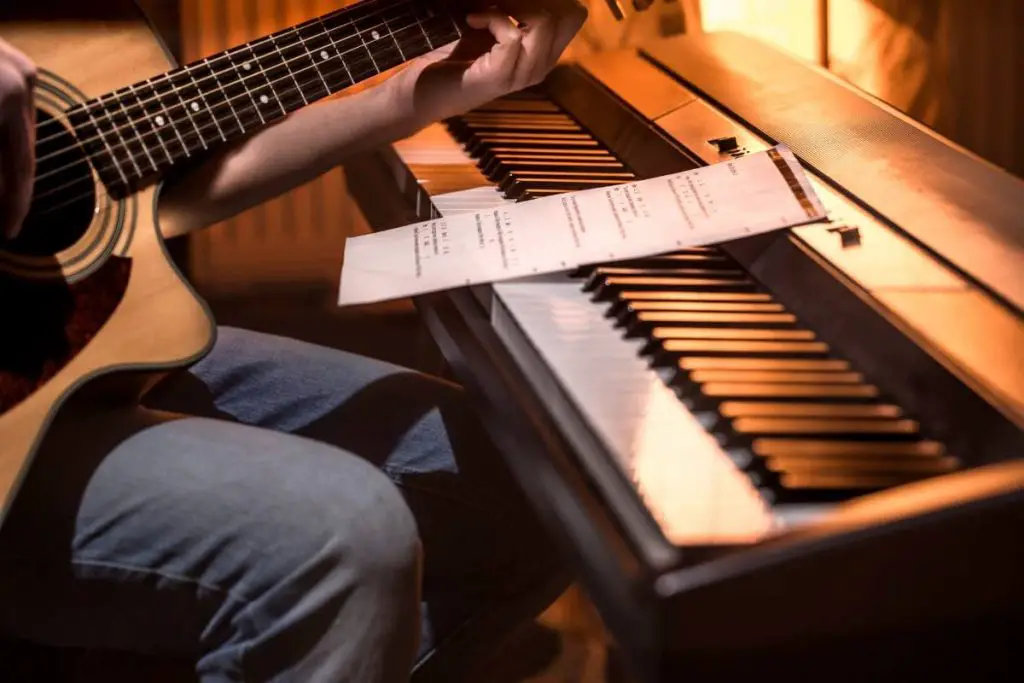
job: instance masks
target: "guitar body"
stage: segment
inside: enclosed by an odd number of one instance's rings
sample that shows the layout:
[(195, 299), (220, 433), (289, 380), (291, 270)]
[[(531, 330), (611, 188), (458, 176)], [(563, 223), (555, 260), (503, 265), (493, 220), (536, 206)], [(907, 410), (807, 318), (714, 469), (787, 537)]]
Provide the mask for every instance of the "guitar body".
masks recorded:
[[(40, 71), (36, 99), (40, 120), (36, 190), (58, 190), (35, 204), (23, 238), (11, 246), (0, 242), (0, 525), (43, 439), (60, 415), (59, 424), (89, 424), (92, 411), (108, 420), (112, 411), (133, 412), (145, 387), (166, 371), (188, 365), (202, 357), (214, 342), (215, 329), (212, 317), (170, 260), (159, 231), (158, 184), (116, 201), (108, 198), (96, 175), (70, 137), (61, 115), (68, 107), (162, 73), (174, 66), (155, 33), (134, 4), (126, 0), (97, 3), (61, 3), (68, 12), (53, 11), (54, 2), (16, 1), (16, 8), (0, 8), (0, 36), (35, 61)], [(87, 432), (72, 438), (92, 439)]]

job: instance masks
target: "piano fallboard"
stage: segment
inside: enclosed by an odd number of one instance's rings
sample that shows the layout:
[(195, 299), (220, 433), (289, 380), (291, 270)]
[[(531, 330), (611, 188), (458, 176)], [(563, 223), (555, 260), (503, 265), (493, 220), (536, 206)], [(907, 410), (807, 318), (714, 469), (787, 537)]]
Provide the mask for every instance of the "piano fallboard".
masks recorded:
[[(375, 230), (570, 188), (581, 173), (647, 177), (717, 162), (783, 141), (803, 160), (830, 212), (830, 223), (786, 231), (676, 258), (712, 265), (710, 286), (673, 284), (676, 299), (645, 308), (642, 296), (629, 305), (629, 326), (608, 314), (622, 304), (613, 269), (596, 275), (601, 302), (586, 288), (587, 274), (567, 273), (422, 297), (415, 303), (459, 381), (479, 399), (480, 411), (513, 472), (566, 552), (616, 639), (631, 656), (642, 681), (682, 674), (749, 676), (773, 657), (794, 672), (860, 653), (882, 658), (891, 671), (942, 670), (982, 655), (997, 668), (1003, 665), (1004, 626), (1021, 608), (1019, 529), (1024, 438), (1024, 329), (1005, 268), (1015, 264), (1016, 216), (1024, 185), (829, 77), (760, 46), (749, 47), (757, 65), (737, 57), (745, 40), (690, 37), (665, 41), (640, 52), (614, 51), (558, 68), (536, 92), (502, 101), (351, 163), (348, 182)], [(722, 412), (768, 408), (799, 419), (754, 417), (745, 424), (796, 433), (816, 418), (832, 429), (838, 414), (882, 416), (888, 428), (913, 430), (914, 437), (876, 437), (868, 451), (930, 456), (934, 445), (951, 470), (865, 492), (810, 498), (771, 479), (773, 470), (749, 466), (767, 446), (791, 450), (787, 439), (722, 440)], [(828, 354), (785, 356), (794, 380), (783, 387), (772, 354), (738, 359), (726, 352), (724, 367), (679, 371), (707, 335), (721, 348), (720, 340), (811, 336)], [(847, 115), (836, 115), (827, 146), (807, 132), (811, 114), (817, 131), (827, 127), (830, 104), (869, 113), (879, 130), (899, 130), (901, 165), (915, 146), (932, 170), (914, 177), (905, 165), (890, 177), (858, 178), (850, 160), (870, 148), (875, 170), (885, 165), (885, 148)], [(587, 151), (545, 148), (542, 133), (528, 150), (501, 132), (555, 127), (596, 142)], [(822, 395), (821, 385), (844, 394), (878, 388), (880, 399), (716, 400), (710, 387), (757, 396)], [(990, 280), (972, 259), (979, 241), (1007, 246)], [(794, 478), (816, 474), (797, 453), (774, 454)], [(965, 187), (945, 194), (941, 180), (976, 176), (985, 184), (973, 199)], [(674, 263), (644, 263), (645, 273), (685, 272)], [(955, 216), (953, 235), (930, 228), (940, 215)], [(820, 636), (815, 658), (798, 644), (811, 633)], [(867, 676), (871, 656), (841, 673)], [(939, 657), (925, 643), (958, 642)], [(850, 442), (822, 444), (846, 453)], [(864, 421), (852, 420), (845, 430), (865, 429)], [(795, 405), (826, 417), (795, 414)], [(881, 586), (886, 599), (871, 600)]]

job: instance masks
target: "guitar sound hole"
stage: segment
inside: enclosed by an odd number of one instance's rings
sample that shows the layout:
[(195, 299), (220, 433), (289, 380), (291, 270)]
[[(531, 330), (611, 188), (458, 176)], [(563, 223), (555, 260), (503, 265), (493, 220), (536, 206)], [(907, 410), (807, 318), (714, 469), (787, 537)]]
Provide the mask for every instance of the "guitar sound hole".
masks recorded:
[(37, 111), (38, 137), (36, 147), (37, 168), (31, 209), (18, 238), (13, 242), (4, 245), (5, 249), (22, 255), (39, 256), (53, 255), (73, 245), (82, 237), (92, 221), (96, 205), (96, 194), (93, 179), (87, 159), (71, 132), (63, 122), (44, 112)]

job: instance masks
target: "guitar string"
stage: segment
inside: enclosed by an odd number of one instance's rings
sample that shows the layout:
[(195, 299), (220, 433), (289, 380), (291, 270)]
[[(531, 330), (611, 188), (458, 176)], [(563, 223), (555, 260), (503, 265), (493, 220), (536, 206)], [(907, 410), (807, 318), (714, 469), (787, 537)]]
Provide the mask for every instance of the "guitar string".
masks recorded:
[[(355, 28), (355, 22), (349, 17), (349, 26), (341, 26), (330, 29), (323, 23), (325, 19), (330, 19), (356, 9), (363, 9), (383, 0), (364, 0), (361, 2), (312, 19), (297, 25), (289, 29), (284, 29), (237, 47), (226, 50), (212, 59), (205, 60), (205, 64), (211, 64), (224, 59), (230, 59), (233, 53), (248, 48), (254, 60), (258, 59), (250, 48), (254, 45), (259, 45), (267, 41), (274, 42), (274, 36), (280, 36), (290, 31), (297, 33), (299, 28), (307, 23), (319, 22), (324, 31), (303, 39), (299, 42), (325, 37), (333, 40), (330, 32), (341, 30), (350, 27)], [(167, 80), (176, 91), (178, 89), (170, 78), (182, 71), (186, 72), (204, 62), (200, 61), (191, 65), (187, 65), (180, 70), (173, 70), (155, 77), (148, 84), (152, 86)], [(413, 0), (399, 0), (394, 5), (376, 10), (366, 15), (360, 19), (373, 19), (378, 17), (385, 11), (409, 4)], [(196, 85), (210, 79), (216, 80), (216, 76), (231, 69), (227, 69), (220, 72), (216, 72), (197, 81), (192, 82)], [(141, 101), (141, 105), (159, 101), (160, 95)], [(60, 133), (41, 139), (37, 143), (41, 143), (59, 137)], [(104, 95), (82, 104), (97, 103), (103, 99)], [(45, 122), (36, 126), (37, 131), (43, 126), (53, 122)], [(356, 34), (364, 32), (357, 29)], [(374, 23), (371, 28), (380, 25)]]
[[(261, 124), (266, 123), (258, 106), (255, 102), (255, 98), (252, 91), (247, 90), (243, 93), (224, 99), (221, 103), (207, 108), (207, 111), (210, 115), (210, 123), (198, 125), (189, 117), (193, 127), (199, 133), (198, 137), (201, 142), (205, 142), (202, 132), (213, 132), (214, 127), (219, 129), (219, 121), (214, 112), (217, 106), (229, 105), (234, 116), (255, 112), (261, 120)], [(348, 72), (347, 67), (338, 68), (333, 66), (331, 71), (325, 71), (319, 68), (317, 64), (310, 60), (310, 65), (291, 72), (287, 75), (273, 80), (264, 72), (263, 77), (266, 81), (265, 85), (257, 85), (257, 89), (268, 86), (277, 94), (273, 86), (289, 80), (294, 80), (298, 83), (297, 75), (304, 74), (304, 78), (310, 74), (304, 73), (312, 70), (317, 72), (316, 78), (301, 81), (306, 86), (315, 83), (322, 78), (324, 74), (329, 75)], [(128, 146), (122, 135), (122, 141), (112, 146), (110, 157), (113, 163), (103, 166), (97, 167), (98, 172), (114, 169), (120, 173), (124, 173), (123, 166), (113, 152), (113, 147), (123, 147), (133, 165), (137, 161), (136, 156)], [(131, 135), (131, 140), (141, 142), (154, 135), (159, 145), (164, 151), (169, 160), (173, 163), (171, 156), (157, 129), (153, 128), (149, 133)], [(80, 164), (79, 160), (46, 172), (36, 177), (35, 181), (38, 182)], [(302, 90), (303, 85), (296, 87), (290, 87), (291, 93), (286, 88), (285, 95), (291, 96), (298, 95), (303, 105), (306, 102)], [(85, 143), (77, 143), (47, 155), (39, 160), (51, 158), (56, 155), (65, 153)], [(241, 108), (237, 108), (231, 103), (241, 100), (249, 99), (253, 103), (251, 107), (247, 105)], [(117, 126), (112, 130), (119, 132), (134, 126), (134, 122), (121, 126)], [(39, 196), (44, 197), (65, 188), (63, 185), (52, 189)], [(414, 26), (412, 24), (394, 29), (395, 33)], [(289, 63), (293, 61), (309, 60), (309, 56), (296, 58), (284, 63)], [(397, 44), (401, 49), (401, 41), (391, 33)], [(185, 137), (189, 136), (190, 132), (186, 128)], [(87, 158), (92, 157), (83, 149)], [(152, 172), (158, 172), (160, 168), (154, 168)], [(186, 145), (182, 145), (183, 149), (189, 151)], [(93, 139), (93, 140), (102, 138), (102, 134)], [(279, 95), (276, 99), (280, 102), (282, 98)], [(350, 51), (359, 51), (358, 48)], [(264, 105), (270, 105), (269, 101)], [(345, 55), (349, 52), (339, 54)], [(298, 102), (294, 105), (299, 106)], [(239, 81), (235, 84), (243, 82)], [(355, 85), (354, 81), (351, 85)]]
[[(145, 109), (145, 105), (156, 103), (167, 111), (168, 107), (162, 100), (171, 94), (167, 93), (144, 99), (137, 97), (134, 98), (139, 102), (130, 104), (124, 108), (127, 116), (128, 123), (101, 130), (97, 125), (98, 133), (91, 137), (77, 142), (78, 146), (98, 141), (106, 143), (105, 135), (117, 133), (122, 140), (113, 146), (123, 146), (131, 154), (123, 137), (122, 133), (132, 127), (138, 122), (147, 121), (151, 118)], [(382, 23), (371, 25), (371, 28), (356, 32), (363, 44), (345, 51), (337, 52), (336, 47), (337, 42), (331, 31), (338, 31), (340, 28), (328, 29), (320, 33), (303, 38), (296, 43), (285, 45), (285, 49), (293, 48), (301, 43), (305, 47), (305, 42), (325, 37), (329, 39), (335, 49), (337, 57), (342, 58), (357, 52), (364, 51), (373, 63), (373, 57), (368, 46), (359, 34), (373, 30), (373, 27), (384, 27), (383, 33), (392, 38), (401, 50), (401, 44), (396, 33), (416, 27), (420, 28), (429, 46), (431, 42), (419, 19), (415, 19), (414, 23), (403, 25), (394, 29), (388, 28), (386, 20)], [(272, 81), (260, 63), (258, 58), (253, 53), (253, 59), (247, 61), (255, 62), (259, 68), (257, 72), (242, 77), (232, 81), (219, 82), (217, 77), (232, 71), (238, 72), (238, 66), (232, 63), (229, 67), (221, 71), (210, 70), (212, 75), (202, 77), (198, 79), (190, 78), (191, 82), (187, 84), (183, 83), (182, 88), (212, 80), (218, 85), (218, 89), (240, 85), (246, 88), (245, 93), (227, 98), (224, 102), (229, 103), (238, 99), (242, 99), (247, 96), (251, 97), (251, 92), (247, 89), (246, 80), (254, 78), (266, 78), (270, 85), (278, 83), (282, 80), (287, 80), (288, 76)], [(270, 67), (271, 69), (281, 66), (286, 66), (298, 61), (310, 60), (312, 68), (316, 67), (316, 61), (307, 47), (306, 54), (291, 58)], [(37, 161), (43, 161), (54, 156), (67, 152), (71, 148), (67, 147), (50, 153)], [(181, 102), (180, 106), (187, 117), (192, 118), (187, 109), (184, 99), (179, 93), (178, 98)], [(227, 59), (231, 56), (227, 53), (204, 63), (208, 65), (223, 59)], [(144, 135), (129, 136), (135, 139), (143, 139), (156, 133), (158, 129), (154, 127), (151, 132)], [(160, 76), (168, 81), (176, 94), (180, 92), (178, 86), (171, 81), (169, 76)], [(63, 131), (38, 141), (38, 145), (62, 135)], [(106, 110), (101, 114), (113, 123), (115, 118)], [(136, 119), (132, 119), (132, 112), (139, 110), (144, 116)], [(54, 124), (59, 124), (59, 120), (56, 120), (37, 125), (37, 130), (41, 125)], [(185, 68), (185, 73), (203, 63), (201, 62)], [(205, 101), (206, 97), (198, 87), (197, 94)], [(123, 105), (125, 97), (121, 96), (116, 101)], [(91, 106), (102, 102), (102, 97), (94, 101)], [(448, 18), (458, 31), (455, 21), (449, 16)], [(339, 39), (343, 41), (354, 37), (350, 35)], [(180, 105), (172, 105), (168, 108), (173, 109)], [(147, 84), (151, 87), (156, 81)], [(306, 66), (303, 71), (311, 68)], [(262, 87), (259, 83), (256, 87)]]
[[(80, 177), (33, 197), (33, 204), (47, 197), (72, 187), (87, 182), (92, 184), (93, 180), (91, 175)], [(71, 203), (90, 196), (93, 192), (83, 192), (48, 208), (44, 211), (34, 213), (35, 216), (47, 215)], [(285, 105), (299, 107), (302, 99), (299, 89), (293, 89), (293, 92), (285, 92), (286, 96), (294, 97), (298, 96), (300, 101), (291, 103), (283, 98), (278, 98), (278, 102), (283, 102)], [(53, 174), (88, 162), (79, 161), (70, 163), (40, 176), (36, 181)], [(217, 121), (211, 117), (211, 122), (202, 126), (194, 126), (198, 132), (212, 132), (217, 126)], [(234, 110), (243, 114), (251, 112), (259, 113), (259, 108), (253, 101), (253, 105)], [(111, 155), (114, 160), (115, 164), (103, 166), (96, 168), (97, 173), (114, 168), (121, 168), (116, 165), (116, 158)], [(104, 199), (114, 201), (105, 190), (97, 195), (97, 202)], [(316, 64), (312, 64), (294, 72), (295, 76), (311, 69), (316, 69)], [(268, 77), (267, 82), (272, 85), (291, 78), (291, 76), (284, 76), (271, 82)], [(230, 99), (243, 99), (247, 97), (252, 100), (252, 93), (248, 93)], [(411, 25), (397, 29), (396, 31), (411, 27)], [(125, 151), (131, 152), (125, 144)], [(308, 82), (315, 82), (316, 78)], [(335, 70), (329, 73), (337, 73)]]

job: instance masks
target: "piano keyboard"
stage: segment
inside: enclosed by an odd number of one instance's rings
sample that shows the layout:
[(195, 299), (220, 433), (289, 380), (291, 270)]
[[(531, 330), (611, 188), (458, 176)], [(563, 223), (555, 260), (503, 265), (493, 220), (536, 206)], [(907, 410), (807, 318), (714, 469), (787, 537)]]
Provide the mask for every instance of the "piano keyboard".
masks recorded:
[[(961, 464), (910, 415), (796, 317), (723, 250), (710, 246), (650, 258), (596, 265), (563, 274), (494, 285), (492, 323), (539, 389), (548, 377), (557, 378), (557, 390), (541, 392), (555, 416), (569, 410), (600, 438), (669, 540), (679, 545), (751, 540), (822, 513), (836, 502), (958, 470)], [(441, 155), (467, 175), (469, 191), (433, 195), (433, 204), (443, 214), (634, 180), (636, 176), (617, 156), (556, 105), (538, 94), (520, 93), (445, 122), (450, 141)], [(397, 151), (412, 169), (418, 161), (399, 145)]]

